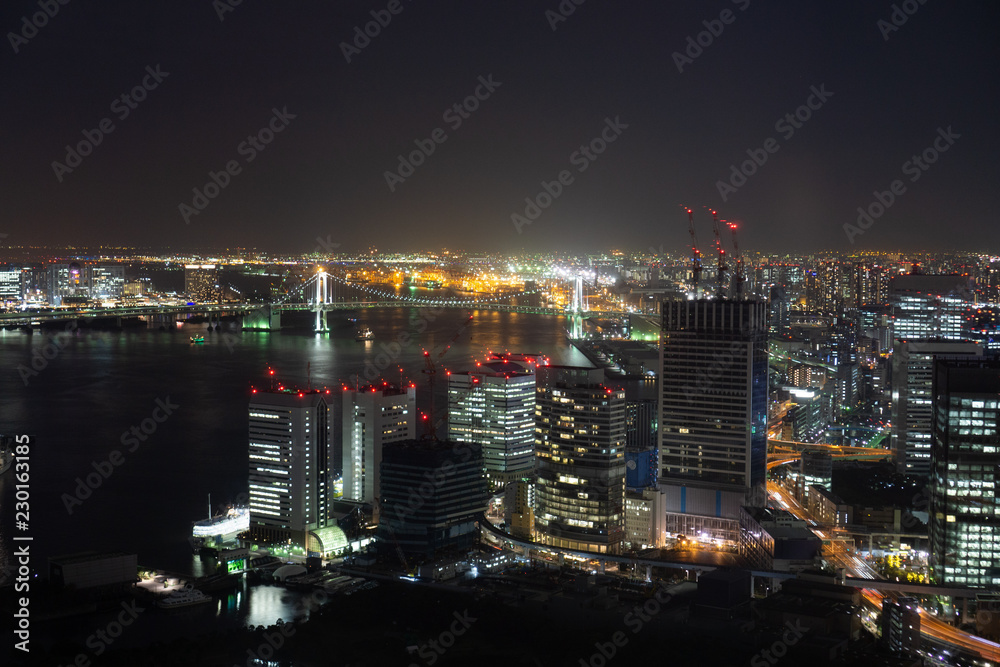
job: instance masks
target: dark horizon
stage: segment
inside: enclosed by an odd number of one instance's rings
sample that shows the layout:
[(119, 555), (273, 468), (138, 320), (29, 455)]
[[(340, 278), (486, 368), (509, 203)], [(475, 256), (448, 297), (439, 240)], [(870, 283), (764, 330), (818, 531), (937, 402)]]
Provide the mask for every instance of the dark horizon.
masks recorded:
[[(560, 3), (520, 0), (492, 6), (390, 2), (276, 7), (249, 3), (145, 6), (119, 2), (105, 9), (70, 2), (32, 31), (21, 20), (41, 12), (37, 1), (20, 0), (0, 10), (7, 41), (1, 67), (12, 98), (1, 112), (7, 128), (1, 190), (7, 205), (6, 244), (262, 247), (274, 252), (310, 252), (319, 236), (351, 252), (373, 246), (389, 252), (434, 247), (503, 252), (584, 251), (616, 247), (683, 252), (688, 243), (684, 205), (695, 207), (701, 245), (711, 241), (710, 205), (725, 219), (744, 221), (739, 240), (746, 252), (803, 252), (970, 247), (1000, 251), (990, 211), (990, 186), (996, 178), (995, 80), (997, 5), (986, 3), (846, 3), (775, 8), (753, 0), (729, 0), (694, 6), (576, 4), (571, 15), (558, 15)], [(863, 207), (877, 212), (877, 193), (890, 205), (862, 234), (845, 232)], [(100, 143), (74, 167), (65, 147), (100, 135)], [(355, 28), (379, 18), (384, 22), (360, 48), (342, 46), (356, 38)], [(924, 170), (909, 161), (937, 141), (942, 153)], [(430, 154), (411, 173), (396, 157), (419, 148)], [(527, 225), (529, 203), (545, 192), (555, 200)], [(212, 182), (210, 171), (223, 186), (215, 197), (198, 201), (193, 190)], [(744, 184), (730, 167), (757, 158)], [(267, 146), (247, 139), (270, 125), (275, 137)], [(604, 134), (605, 151), (590, 155), (580, 147)]]

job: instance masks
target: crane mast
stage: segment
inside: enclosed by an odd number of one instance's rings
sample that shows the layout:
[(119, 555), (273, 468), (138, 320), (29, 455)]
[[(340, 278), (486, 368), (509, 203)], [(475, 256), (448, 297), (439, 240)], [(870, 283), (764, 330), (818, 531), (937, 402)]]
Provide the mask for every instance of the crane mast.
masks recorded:
[(693, 212), (691, 208), (686, 208), (689, 221), (689, 233), (691, 238), (692, 250), (692, 286), (694, 299), (698, 299), (702, 267), (701, 257), (698, 247), (693, 219)]
[(425, 368), (421, 371), (427, 375), (430, 400), (430, 413), (425, 420), (425, 438), (437, 440), (437, 425), (435, 421), (435, 381), (437, 373), (437, 363), (450, 349), (475, 317), (471, 314), (455, 333), (446, 345), (436, 356), (432, 356), (430, 351), (424, 351)]
[(737, 229), (738, 225), (734, 222), (727, 223), (731, 233), (733, 244), (736, 266), (733, 278), (734, 296), (738, 301), (744, 297), (746, 277), (745, 272), (744, 260), (738, 245)]
[(713, 229), (717, 254), (717, 288), (716, 290), (717, 298), (725, 298), (726, 294), (725, 277), (728, 270), (725, 257), (725, 251), (722, 245), (718, 216), (716, 210), (711, 210), (713, 218)]

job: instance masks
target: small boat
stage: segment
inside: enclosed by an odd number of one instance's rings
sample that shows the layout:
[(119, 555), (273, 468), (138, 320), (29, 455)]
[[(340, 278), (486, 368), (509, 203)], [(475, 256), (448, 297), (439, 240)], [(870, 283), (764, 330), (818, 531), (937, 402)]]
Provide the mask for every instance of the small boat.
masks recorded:
[(355, 340), (358, 341), (369, 341), (374, 339), (374, 335), (373, 331), (369, 328), (365, 327), (365, 328), (357, 330)]
[(202, 335), (196, 335), (190, 337), (190, 342), (193, 344), (197, 344), (204, 343), (206, 338)]
[(171, 609), (182, 608), (210, 602), (213, 601), (211, 597), (196, 589), (191, 589), (174, 593), (156, 602), (157, 606), (163, 609)]
[(10, 468), (14, 461), (15, 456), (13, 450), (6, 448), (2, 448), (0, 451), (0, 476)]

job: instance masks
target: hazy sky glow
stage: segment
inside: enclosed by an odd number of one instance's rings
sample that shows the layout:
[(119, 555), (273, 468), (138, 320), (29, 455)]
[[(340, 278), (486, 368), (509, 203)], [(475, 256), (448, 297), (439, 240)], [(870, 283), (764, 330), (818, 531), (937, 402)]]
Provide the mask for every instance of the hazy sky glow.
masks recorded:
[[(710, 217), (700, 207), (716, 206), (722, 217), (745, 221), (740, 243), (750, 250), (999, 249), (993, 205), (997, 176), (997, 26), (1000, 8), (994, 1), (902, 3), (894, 19), (892, 2), (766, 3), (759, 0), (722, 0), (704, 3), (506, 0), (502, 2), (255, 2), (71, 2), (26, 29), (22, 18), (40, 13), (37, 1), (14, 0), (0, 10), (4, 41), (0, 67), (5, 87), (0, 184), (8, 243), (254, 246), (283, 251), (308, 251), (328, 235), (345, 250), (444, 247), (507, 251), (660, 247), (681, 251), (688, 239), (681, 203), (697, 208), (703, 239), (710, 237)], [(852, 245), (843, 227), (898, 180), (892, 203)], [(924, 166), (908, 163), (946, 133)], [(731, 170), (756, 156), (743, 183)], [(514, 225), (511, 215), (535, 215), (531, 224)], [(420, 146), (415, 168), (399, 164)], [(84, 157), (66, 156), (83, 141)], [(720, 194), (719, 180), (738, 187)]]

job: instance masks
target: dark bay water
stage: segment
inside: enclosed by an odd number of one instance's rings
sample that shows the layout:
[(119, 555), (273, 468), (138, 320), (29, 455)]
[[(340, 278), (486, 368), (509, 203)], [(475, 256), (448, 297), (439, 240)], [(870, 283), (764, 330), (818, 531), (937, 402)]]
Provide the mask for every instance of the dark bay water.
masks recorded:
[[(363, 310), (330, 314), (332, 334), (319, 337), (308, 332), (238, 333), (231, 325), (218, 332), (207, 332), (206, 325), (185, 324), (172, 331), (74, 332), (44, 369), (24, 382), (17, 366), (31, 367), (32, 354), (48, 345), (54, 332), (0, 332), (0, 433), (29, 433), (35, 437), (31, 455), (31, 524), (33, 568), (43, 572), (48, 556), (87, 550), (137, 552), (140, 564), (187, 574), (195, 566), (187, 542), (191, 521), (205, 517), (209, 492), (216, 506), (247, 490), (247, 405), (251, 383), (265, 387), (268, 365), (286, 385), (306, 386), (308, 363), (313, 387), (338, 387), (383, 367), (386, 380), (399, 381), (401, 366), (405, 379), (417, 382), (418, 409), (428, 409), (422, 350), (440, 351), (467, 319), (470, 311), (399, 308)], [(440, 362), (441, 368), (464, 369), (488, 351), (539, 352), (549, 355), (553, 364), (587, 364), (586, 359), (566, 342), (564, 317), (476, 311), (475, 317)], [(77, 484), (117, 448), (125, 460), (69, 514), (63, 494), (74, 495)], [(122, 443), (123, 434), (153, 416), (158, 400), (178, 406), (132, 453)], [(9, 554), (13, 529), (14, 477), (9, 472), (0, 479), (0, 529)], [(374, 343), (355, 342), (356, 326), (374, 330)], [(437, 417), (444, 416), (444, 373), (438, 377)], [(283, 609), (280, 599), (267, 598), (270, 609), (279, 617)], [(403, 331), (413, 340), (409, 345), (392, 346)], [(206, 333), (205, 344), (191, 345), (189, 335)]]

